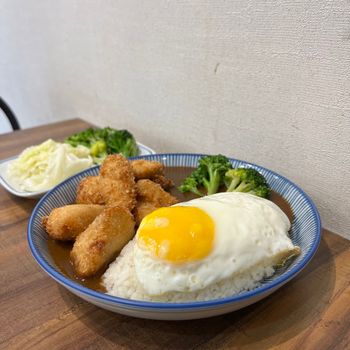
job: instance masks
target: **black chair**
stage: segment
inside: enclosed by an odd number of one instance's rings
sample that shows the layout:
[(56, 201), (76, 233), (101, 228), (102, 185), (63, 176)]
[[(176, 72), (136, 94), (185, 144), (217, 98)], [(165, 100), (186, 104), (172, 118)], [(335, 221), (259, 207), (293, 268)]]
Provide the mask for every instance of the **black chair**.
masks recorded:
[(0, 97), (0, 110), (2, 110), (4, 114), (7, 118), (11, 125), (13, 130), (20, 130), (20, 126), (16, 117), (11, 109), (4, 100)]

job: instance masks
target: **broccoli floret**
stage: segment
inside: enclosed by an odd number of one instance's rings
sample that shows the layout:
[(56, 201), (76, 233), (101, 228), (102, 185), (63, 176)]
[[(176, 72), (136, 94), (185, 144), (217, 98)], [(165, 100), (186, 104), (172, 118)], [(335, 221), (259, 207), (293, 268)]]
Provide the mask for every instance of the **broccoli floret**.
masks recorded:
[(139, 150), (135, 140), (133, 136), (129, 131), (125, 130), (116, 130), (108, 127), (103, 129), (104, 134), (104, 138), (106, 141), (108, 154), (119, 153), (123, 154), (125, 157), (129, 157), (138, 155)]
[(184, 193), (185, 192), (191, 192), (198, 195), (199, 196), (203, 196), (203, 194), (198, 190), (198, 186), (200, 186), (199, 182), (198, 184), (197, 176), (196, 172), (193, 172), (190, 176), (185, 179), (179, 188), (180, 191)]
[(265, 185), (260, 185), (262, 186), (258, 186), (254, 191), (254, 193), (253, 192), (249, 192), (254, 194), (257, 196), (264, 198), (268, 198), (270, 195), (270, 187)]
[(256, 195), (260, 197), (267, 198), (270, 193), (270, 188), (264, 176), (255, 169), (251, 168), (235, 168), (237, 169), (232, 169), (226, 172), (225, 177), (225, 183), (228, 192), (243, 192), (250, 193)]
[(97, 157), (101, 154), (107, 155), (106, 154), (107, 150), (107, 146), (104, 140), (99, 140), (97, 141), (91, 145), (90, 152), (90, 153), (93, 157)]
[(100, 129), (89, 128), (83, 131), (70, 136), (71, 137), (66, 138), (65, 142), (70, 144), (75, 147), (79, 145), (83, 145), (86, 147), (90, 148), (90, 152), (93, 157), (95, 163), (100, 164), (108, 154), (121, 153), (126, 157), (137, 156), (139, 151), (137, 144), (132, 134), (126, 130), (118, 130), (108, 127)]
[(202, 157), (199, 161), (198, 167), (189, 177), (185, 179), (183, 183), (178, 189), (182, 192), (188, 192), (190, 191), (199, 195), (204, 195), (199, 192), (198, 187), (202, 185), (204, 186), (206, 190), (208, 195), (218, 192), (219, 187), (224, 183), (224, 176), (227, 171), (232, 168), (232, 166), (228, 158), (222, 155), (216, 155), (214, 156), (208, 156)]
[(219, 186), (224, 183), (224, 178), (225, 174), (228, 170), (232, 168), (232, 166), (228, 158), (222, 155), (217, 155), (213, 156), (207, 156), (203, 157), (199, 160), (199, 164), (198, 169), (199, 173), (202, 174), (201, 182), (207, 190), (207, 194), (210, 195), (218, 192)]

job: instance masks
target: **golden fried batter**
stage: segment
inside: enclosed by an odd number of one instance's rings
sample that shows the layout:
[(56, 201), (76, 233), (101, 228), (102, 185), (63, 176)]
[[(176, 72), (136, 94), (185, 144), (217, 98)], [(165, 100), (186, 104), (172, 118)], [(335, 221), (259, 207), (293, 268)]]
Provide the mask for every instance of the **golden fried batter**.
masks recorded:
[(122, 181), (134, 186), (134, 176), (132, 168), (129, 162), (126, 158), (119, 154), (113, 154), (107, 156), (101, 165), (100, 170), (100, 174), (102, 177), (109, 178), (113, 180)]
[(109, 206), (121, 206), (126, 208), (131, 211), (134, 207), (136, 203), (136, 188), (134, 184), (132, 185), (126, 181), (120, 181), (112, 180), (108, 178), (100, 177), (100, 190), (104, 198), (106, 198), (106, 204)]
[(80, 183), (77, 190), (77, 195), (76, 202), (83, 204), (102, 204), (110, 206), (123, 206), (132, 211), (136, 203), (136, 194), (134, 176), (130, 165), (127, 159), (120, 155), (108, 155), (102, 164), (99, 176), (92, 176), (84, 178)]
[(144, 179), (137, 181), (136, 185), (137, 193), (137, 198), (138, 200), (151, 203), (158, 207), (165, 206), (169, 206), (174, 204), (178, 202), (178, 200), (167, 192), (163, 190), (161, 186), (148, 179)]
[(135, 220), (137, 226), (140, 225), (141, 222), (143, 218), (158, 208), (153, 204), (146, 202), (139, 201), (141, 202), (137, 202), (133, 212)]
[(64, 241), (75, 240), (77, 236), (87, 228), (102, 211), (104, 207), (100, 205), (85, 205), (75, 204), (73, 205), (67, 205), (59, 208), (53, 209), (49, 215), (42, 218), (42, 222), (45, 230), (51, 238)]
[(163, 175), (164, 171), (164, 166), (162, 163), (155, 161), (150, 161), (141, 159), (139, 160), (135, 160), (130, 162), (134, 175), (137, 180), (140, 179), (149, 179), (155, 176), (156, 175)]
[(172, 187), (174, 186), (174, 182), (170, 179), (166, 177), (163, 175), (155, 175), (150, 179), (154, 182), (160, 185), (163, 189), (167, 191)]
[(125, 181), (120, 181), (114, 180), (100, 176), (92, 177), (83, 179), (79, 185), (77, 195), (76, 202), (79, 203), (89, 204), (93, 203), (102, 204), (109, 206), (122, 206), (132, 211), (136, 203), (136, 193), (135, 186), (131, 186)]
[(159, 185), (148, 179), (143, 179), (136, 182), (137, 196), (137, 203), (133, 213), (134, 213), (135, 218), (138, 225), (145, 215), (146, 215), (153, 211), (157, 208), (170, 206), (174, 204), (178, 203), (178, 200), (167, 192)]
[(115, 258), (116, 255), (133, 236), (135, 223), (133, 217), (129, 211), (123, 207), (107, 207), (102, 212), (90, 225), (87, 229), (78, 236), (73, 246), (70, 256), (77, 275), (84, 278), (93, 276)]
[(87, 176), (81, 180), (78, 186), (77, 191), (76, 203), (81, 204), (106, 204), (106, 198), (102, 194), (100, 190), (100, 176)]

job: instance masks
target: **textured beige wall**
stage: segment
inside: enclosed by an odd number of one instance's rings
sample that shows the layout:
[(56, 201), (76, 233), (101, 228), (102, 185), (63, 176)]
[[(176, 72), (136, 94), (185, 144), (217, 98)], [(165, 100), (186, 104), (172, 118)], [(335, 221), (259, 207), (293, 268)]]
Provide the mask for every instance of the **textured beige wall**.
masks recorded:
[(1, 0), (0, 5), (0, 92), (15, 109), (25, 127), (63, 118), (81, 117), (102, 126), (127, 127), (142, 141), (161, 152), (172, 151), (221, 153), (263, 165), (283, 174), (303, 187), (315, 201), (321, 213), (324, 226), (350, 238), (350, 137), (350, 6), (348, 1), (256, 1), (252, 0), (232, 1), (194, 0), (190, 1), (80, 0), (49, 1), (29, 0), (25, 1)]

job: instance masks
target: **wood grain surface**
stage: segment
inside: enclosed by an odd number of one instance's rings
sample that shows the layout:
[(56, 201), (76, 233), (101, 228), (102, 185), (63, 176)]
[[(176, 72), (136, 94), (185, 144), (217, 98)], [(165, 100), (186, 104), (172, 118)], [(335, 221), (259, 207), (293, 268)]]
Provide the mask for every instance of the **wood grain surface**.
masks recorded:
[[(26, 239), (26, 228), (28, 219), (37, 200), (22, 199), (13, 196), (0, 187), (0, 349), (187, 349), (350, 349), (350, 242), (333, 233), (324, 230), (320, 247), (311, 263), (292, 281), (275, 293), (264, 300), (237, 312), (209, 319), (180, 322), (153, 321), (131, 318), (100, 309), (78, 298), (59, 285), (44, 273), (32, 258)], [(89, 125), (80, 120), (73, 120), (0, 136), (0, 159), (17, 154), (25, 147), (40, 142), (49, 137), (59, 140), (72, 133), (85, 128)]]

